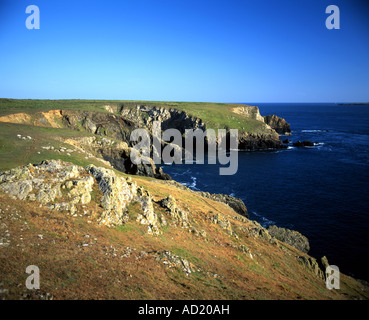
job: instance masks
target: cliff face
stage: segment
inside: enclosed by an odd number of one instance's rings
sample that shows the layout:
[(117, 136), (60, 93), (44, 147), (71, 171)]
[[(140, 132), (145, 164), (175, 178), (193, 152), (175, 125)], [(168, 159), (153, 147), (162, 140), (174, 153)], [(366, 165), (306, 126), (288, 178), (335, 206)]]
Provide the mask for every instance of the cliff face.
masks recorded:
[(267, 229), (271, 235), (275, 237), (279, 240), (289, 244), (302, 251), (303, 252), (308, 253), (310, 249), (310, 245), (308, 239), (300, 233), (296, 231), (284, 228), (281, 228), (274, 225), (270, 225)]
[[(123, 105), (117, 112), (118, 114), (84, 112), (65, 110), (61, 110), (62, 121), (67, 127), (78, 130), (86, 130), (91, 133), (124, 141), (129, 146), (133, 146), (129, 139), (131, 131), (137, 128), (146, 128), (151, 135), (153, 122), (160, 121), (162, 130), (173, 128), (178, 129), (183, 135), (186, 129), (197, 129), (206, 130), (208, 125), (200, 118), (189, 115), (185, 112), (171, 108), (168, 109), (163, 107), (140, 105), (133, 107), (127, 107)], [(253, 133), (240, 131), (239, 135), (238, 148), (240, 149), (253, 151), (257, 150), (276, 149), (287, 148), (280, 140), (278, 134), (264, 122), (264, 118), (260, 115), (259, 108), (250, 106), (232, 108), (232, 112), (236, 113), (250, 119), (258, 121), (263, 128), (262, 132)], [(128, 173), (132, 173), (136, 170), (139, 174), (163, 177), (161, 173), (146, 167), (141, 170), (131, 169), (127, 158), (128, 153), (126, 152), (109, 149), (108, 151), (101, 149), (100, 152), (106, 160), (110, 161), (117, 169)], [(162, 141), (162, 147), (166, 146), (166, 142)], [(116, 111), (110, 107), (106, 110), (112, 111)]]
[(263, 118), (266, 124), (267, 124), (278, 133), (280, 134), (287, 135), (285, 134), (289, 135), (291, 132), (290, 124), (284, 119), (279, 117), (275, 115), (266, 115), (268, 116), (264, 116)]
[(204, 197), (217, 201), (225, 203), (230, 206), (233, 210), (239, 214), (248, 218), (249, 217), (247, 208), (246, 207), (244, 203), (241, 199), (229, 195), (223, 194), (213, 194), (206, 192), (197, 191), (198, 194)]
[[(161, 108), (154, 106), (137, 105), (135, 108), (122, 106), (119, 112), (122, 116), (130, 121), (135, 122), (137, 127), (145, 127), (151, 130), (153, 121), (161, 121), (162, 131), (171, 128), (177, 128), (183, 135), (186, 129), (200, 130), (213, 129), (200, 118), (192, 116), (183, 111), (172, 108), (167, 109), (162, 107)], [(256, 132), (243, 130), (239, 130), (239, 138), (238, 149), (251, 150), (276, 149), (285, 148), (281, 142), (277, 133), (265, 120), (260, 114), (259, 108), (255, 106), (245, 106), (232, 107), (231, 111), (236, 114), (241, 115), (245, 122), (252, 120), (259, 122), (260, 129)], [(281, 118), (278, 118), (281, 123), (285, 120)]]
[(287, 147), (273, 134), (268, 134), (256, 133), (258, 134), (250, 133), (240, 133), (239, 136), (239, 149), (254, 151), (258, 150), (277, 149), (283, 149)]
[(152, 129), (152, 124), (155, 120), (161, 122), (161, 126), (162, 130), (174, 128), (178, 130), (183, 134), (185, 131), (185, 129), (194, 129), (192, 130), (200, 129), (205, 130), (206, 126), (202, 119), (189, 115), (185, 112), (172, 108), (166, 109), (168, 108), (153, 106), (142, 105), (138, 105), (134, 108), (126, 107), (123, 104), (119, 112), (121, 116), (133, 122), (135, 122), (137, 127), (146, 128), (151, 131)]
[(232, 112), (239, 114), (248, 118), (254, 119), (259, 121), (264, 122), (264, 118), (260, 115), (260, 111), (258, 107), (256, 106), (250, 106), (246, 105), (244, 106), (239, 106), (232, 109)]
[(125, 142), (104, 137), (98, 137), (94, 136), (90, 137), (70, 138), (63, 141), (82, 150), (107, 161), (116, 169), (124, 173), (135, 175), (147, 176), (165, 180), (169, 180), (172, 178), (167, 174), (159, 167), (157, 167), (152, 159), (148, 157), (143, 157), (146, 161), (137, 165), (132, 162), (130, 154), (132, 148)]
[[(59, 128), (66, 127), (76, 130), (85, 130), (91, 133), (116, 139), (123, 141), (130, 145), (130, 134), (133, 129), (140, 128), (146, 128), (151, 134), (153, 121), (160, 121), (162, 130), (172, 128), (176, 128), (183, 134), (186, 129), (199, 129), (204, 130), (217, 128), (212, 127), (200, 117), (194, 116), (185, 111), (170, 107), (166, 107), (158, 105), (145, 104), (129, 105), (122, 104), (119, 106), (105, 106), (106, 113), (100, 112), (84, 111), (65, 109), (52, 110), (48, 111), (29, 114), (23, 112), (0, 117), (0, 122), (27, 124), (38, 126)], [(290, 131), (289, 126), (284, 120), (275, 116), (267, 116), (263, 118), (260, 114), (258, 107), (252, 106), (238, 106), (232, 108), (229, 114), (225, 113), (224, 118), (232, 118), (231, 113), (241, 116), (233, 124), (240, 126), (239, 133), (239, 149), (254, 150), (270, 148), (283, 148), (276, 131)], [(258, 128), (246, 128), (249, 121), (250, 121)], [(228, 123), (224, 128), (232, 129)], [(243, 120), (245, 123), (245, 128), (242, 124)]]

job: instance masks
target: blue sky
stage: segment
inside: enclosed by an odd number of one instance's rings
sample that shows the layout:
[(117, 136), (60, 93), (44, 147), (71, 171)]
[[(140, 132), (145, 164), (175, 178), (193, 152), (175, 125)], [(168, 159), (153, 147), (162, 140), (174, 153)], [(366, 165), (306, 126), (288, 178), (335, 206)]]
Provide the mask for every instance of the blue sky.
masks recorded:
[[(366, 1), (344, 0), (280, 0), (224, 1), (160, 0), (102, 1), (0, 0), (0, 97), (12, 98), (149, 100), (231, 102), (369, 102), (369, 7)], [(326, 15), (325, 10), (330, 3), (340, 7), (341, 30), (328, 30), (325, 26)], [(27, 5), (36, 4), (40, 10), (40, 30), (28, 30), (25, 25)]]

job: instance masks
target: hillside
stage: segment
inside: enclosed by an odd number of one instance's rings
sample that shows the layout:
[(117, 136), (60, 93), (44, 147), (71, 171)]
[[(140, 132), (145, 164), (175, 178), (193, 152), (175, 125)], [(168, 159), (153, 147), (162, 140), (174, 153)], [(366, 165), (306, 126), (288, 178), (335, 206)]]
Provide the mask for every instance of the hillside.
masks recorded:
[[(158, 115), (164, 121), (177, 121), (176, 115), (181, 114), (189, 125), (208, 125), (220, 115), (212, 115), (212, 110), (229, 115), (228, 120), (219, 121), (217, 125), (231, 128), (233, 119), (239, 119), (241, 128), (245, 128), (255, 122), (268, 135), (276, 136), (275, 131), (263, 124), (258, 110), (237, 105), (225, 105), (225, 110), (219, 111), (220, 105), (183, 103), (180, 110), (161, 107), (144, 103), (137, 110), (137, 102), (124, 102), (124, 112), (110, 101), (78, 101), (70, 102), (56, 101), (13, 100), (1, 99), (0, 104), (1, 113), (7, 121), (0, 124), (0, 298), (11, 299), (368, 299), (369, 291), (364, 283), (342, 274), (340, 290), (328, 290), (325, 285), (325, 277), (321, 261), (274, 237), (258, 223), (247, 218), (247, 209), (237, 213), (229, 201), (238, 200), (193, 191), (162, 175), (154, 177), (157, 168), (150, 165), (151, 171), (144, 168), (131, 174), (118, 171), (120, 157), (126, 161), (130, 146), (124, 141), (125, 133), (141, 122), (147, 126), (150, 122), (144, 114), (164, 108)], [(25, 288), (26, 268), (29, 264), (39, 266), (41, 289), (32, 291)], [(140, 113), (137, 123), (133, 121), (136, 110)], [(250, 130), (244, 133), (257, 135), (261, 133)], [(63, 110), (60, 114), (49, 110)]]

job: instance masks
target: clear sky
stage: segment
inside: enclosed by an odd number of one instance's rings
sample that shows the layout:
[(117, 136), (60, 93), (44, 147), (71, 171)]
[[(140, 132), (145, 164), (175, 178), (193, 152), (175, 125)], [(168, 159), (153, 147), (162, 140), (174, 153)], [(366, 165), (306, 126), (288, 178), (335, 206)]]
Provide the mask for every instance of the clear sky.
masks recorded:
[[(349, 0), (245, 0), (241, 1), (173, 0), (88, 1), (66, 0), (0, 0), (0, 97), (7, 98), (154, 100), (228, 102), (369, 102), (369, 1)], [(340, 30), (328, 30), (325, 25), (327, 5), (336, 4), (340, 9)], [(40, 8), (40, 30), (27, 30), (25, 23), (27, 16), (25, 8), (33, 4)]]

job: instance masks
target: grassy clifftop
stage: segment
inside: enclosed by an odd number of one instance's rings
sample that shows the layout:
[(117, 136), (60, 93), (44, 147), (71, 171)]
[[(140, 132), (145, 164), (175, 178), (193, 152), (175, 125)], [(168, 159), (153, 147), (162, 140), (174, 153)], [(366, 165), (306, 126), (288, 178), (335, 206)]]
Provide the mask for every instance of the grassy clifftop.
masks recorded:
[(238, 129), (242, 132), (250, 132), (254, 133), (265, 132), (265, 124), (257, 118), (258, 108), (255, 108), (249, 116), (235, 111), (236, 108), (246, 106), (241, 104), (194, 102), (165, 102), (143, 101), (104, 100), (60, 100), (0, 99), (0, 116), (18, 113), (32, 113), (59, 109), (100, 112), (106, 113), (110, 110), (117, 114), (122, 107), (129, 108), (134, 108), (139, 105), (170, 109), (171, 108), (185, 112), (189, 115), (202, 119), (206, 123), (209, 128), (221, 128)]

